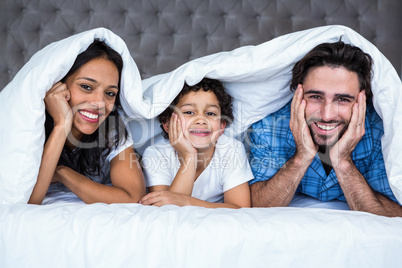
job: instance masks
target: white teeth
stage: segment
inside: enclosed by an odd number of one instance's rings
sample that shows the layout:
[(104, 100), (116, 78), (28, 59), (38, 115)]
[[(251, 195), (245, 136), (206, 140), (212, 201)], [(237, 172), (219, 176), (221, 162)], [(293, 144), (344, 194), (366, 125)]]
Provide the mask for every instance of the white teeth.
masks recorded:
[(209, 131), (191, 131), (191, 133), (209, 133)]
[(317, 123), (316, 124), (319, 128), (327, 131), (332, 130), (336, 127), (335, 125), (329, 126), (324, 125)]
[(84, 115), (84, 116), (89, 118), (92, 119), (98, 119), (99, 115), (98, 114), (94, 114), (84, 111), (80, 111), (79, 110), (80, 114)]

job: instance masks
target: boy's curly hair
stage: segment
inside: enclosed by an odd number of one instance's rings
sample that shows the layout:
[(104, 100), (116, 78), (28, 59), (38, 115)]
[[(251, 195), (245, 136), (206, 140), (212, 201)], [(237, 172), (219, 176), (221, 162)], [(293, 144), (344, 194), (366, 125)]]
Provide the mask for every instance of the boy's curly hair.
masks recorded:
[(160, 128), (161, 127), (163, 131), (163, 136), (168, 140), (168, 133), (164, 129), (162, 124), (167, 123), (170, 119), (174, 111), (173, 106), (175, 108), (181, 97), (191, 92), (196, 92), (200, 90), (213, 92), (216, 96), (218, 100), (220, 106), (221, 112), (221, 120), (226, 122), (226, 126), (233, 122), (234, 117), (233, 114), (233, 103), (232, 105), (233, 98), (228, 94), (220, 81), (215, 79), (204, 78), (197, 84), (193, 86), (189, 86), (186, 82), (183, 87), (183, 88), (176, 98), (172, 102), (157, 118), (161, 124)]

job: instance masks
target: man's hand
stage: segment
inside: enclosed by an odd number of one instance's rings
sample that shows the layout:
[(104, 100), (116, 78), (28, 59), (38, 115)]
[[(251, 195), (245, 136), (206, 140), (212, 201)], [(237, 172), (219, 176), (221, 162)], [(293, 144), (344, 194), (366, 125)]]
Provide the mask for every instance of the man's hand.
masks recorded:
[(352, 153), (358, 143), (365, 134), (365, 125), (366, 103), (366, 98), (364, 90), (359, 93), (358, 97), (358, 101), (353, 106), (352, 116), (348, 127), (345, 133), (331, 149), (330, 152), (330, 156), (331, 162), (333, 167), (339, 167), (337, 166), (345, 161), (352, 162), (351, 155)]
[(296, 152), (295, 156), (307, 161), (311, 162), (314, 158), (316, 154), (319, 146), (315, 144), (311, 136), (310, 131), (306, 122), (305, 114), (306, 102), (303, 98), (303, 89), (301, 84), (299, 84), (294, 95), (291, 105), (290, 128), (292, 132), (295, 141), (296, 147)]

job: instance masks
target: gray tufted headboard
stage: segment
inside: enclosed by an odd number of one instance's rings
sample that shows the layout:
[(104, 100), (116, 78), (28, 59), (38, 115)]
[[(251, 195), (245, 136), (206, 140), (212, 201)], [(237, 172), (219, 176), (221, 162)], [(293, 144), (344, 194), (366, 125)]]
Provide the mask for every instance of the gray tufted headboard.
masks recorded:
[(401, 76), (402, 72), (402, 25), (401, 21), (402, 1), (398, 0), (221, 0), (64, 0), (1, 0), (0, 8), (0, 90), (6, 85), (35, 52), (52, 42), (86, 30), (98, 27), (106, 27), (122, 37), (127, 44), (143, 78), (170, 71), (189, 60), (217, 52), (231, 50), (244, 45), (255, 45), (291, 32), (324, 25), (337, 24), (345, 25), (355, 30), (377, 46), (382, 53), (389, 59)]

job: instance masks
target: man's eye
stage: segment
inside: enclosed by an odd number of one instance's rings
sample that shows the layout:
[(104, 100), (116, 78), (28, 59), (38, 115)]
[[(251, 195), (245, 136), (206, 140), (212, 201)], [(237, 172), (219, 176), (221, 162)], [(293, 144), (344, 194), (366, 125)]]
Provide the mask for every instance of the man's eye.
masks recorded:
[(350, 100), (346, 98), (340, 98), (339, 97), (338, 102), (350, 102)]
[(317, 95), (311, 95), (310, 98), (313, 99), (321, 99), (321, 97)]

